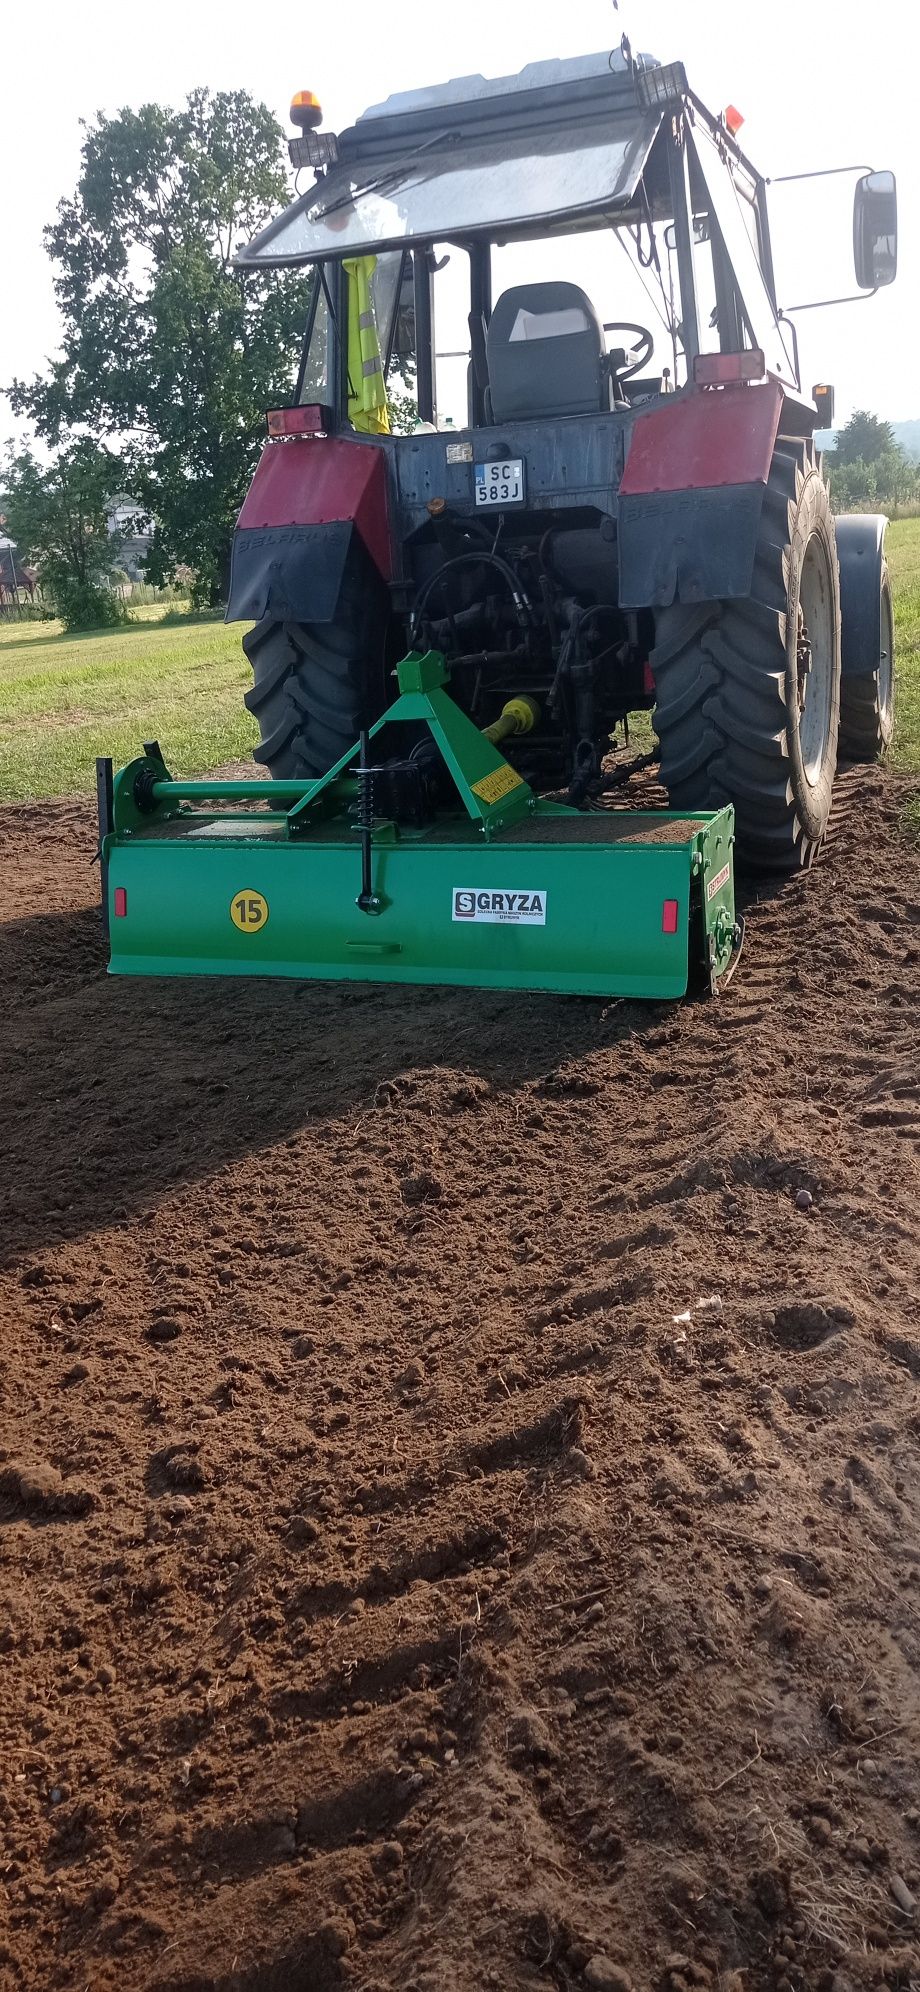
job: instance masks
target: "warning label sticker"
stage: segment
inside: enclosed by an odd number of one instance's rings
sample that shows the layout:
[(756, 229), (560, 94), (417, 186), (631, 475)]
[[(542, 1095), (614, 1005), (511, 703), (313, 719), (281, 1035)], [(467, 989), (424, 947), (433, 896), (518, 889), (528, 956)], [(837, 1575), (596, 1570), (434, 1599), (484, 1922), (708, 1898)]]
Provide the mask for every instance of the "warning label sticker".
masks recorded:
[(454, 888), (452, 898), (452, 919), (492, 924), (520, 924), (543, 927), (546, 922), (547, 891), (523, 890), (486, 890)]
[(711, 901), (722, 887), (726, 884), (730, 876), (730, 867), (727, 863), (722, 869), (709, 880), (707, 887), (707, 900)]
[(494, 804), (519, 786), (523, 786), (523, 779), (509, 764), (505, 764), (471, 785), (472, 793), (488, 804)]

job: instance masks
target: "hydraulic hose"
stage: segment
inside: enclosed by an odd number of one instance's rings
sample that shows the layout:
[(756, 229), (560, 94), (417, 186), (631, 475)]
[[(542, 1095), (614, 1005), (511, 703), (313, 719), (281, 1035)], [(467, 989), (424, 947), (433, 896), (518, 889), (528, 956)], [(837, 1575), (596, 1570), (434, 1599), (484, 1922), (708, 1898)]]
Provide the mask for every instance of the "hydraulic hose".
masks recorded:
[(422, 587), (417, 596), (410, 615), (410, 636), (413, 636), (429, 596), (439, 581), (449, 573), (469, 564), (494, 566), (504, 579), (509, 588), (516, 611), (523, 620), (525, 612), (532, 623), (535, 619), (532, 606), (525, 590), (509, 564), (493, 551), (483, 550), (454, 556), (442, 564)]

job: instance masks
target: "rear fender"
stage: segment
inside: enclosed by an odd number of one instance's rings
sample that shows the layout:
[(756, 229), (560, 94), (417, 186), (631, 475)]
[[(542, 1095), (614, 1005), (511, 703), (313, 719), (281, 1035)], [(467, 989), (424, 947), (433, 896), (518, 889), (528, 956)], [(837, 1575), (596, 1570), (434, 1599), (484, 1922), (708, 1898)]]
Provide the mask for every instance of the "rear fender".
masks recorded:
[(334, 620), (350, 547), (357, 534), (384, 580), (391, 580), (393, 569), (384, 450), (379, 445), (344, 438), (298, 437), (268, 443), (263, 453), (239, 517), (233, 543), (227, 620), (256, 620), (270, 613), (280, 619), (324, 624)]
[(618, 502), (620, 603), (625, 609), (748, 597), (753, 589), (755, 553), (766, 489), (784, 401), (783, 390), (773, 381), (763, 385), (687, 391), (637, 418), (633, 426)]
[(889, 520), (883, 515), (848, 515), (836, 519), (835, 527), (840, 577), (841, 614), (841, 668), (843, 676), (864, 676), (878, 669), (880, 644), (880, 597), (885, 556), (884, 541)]

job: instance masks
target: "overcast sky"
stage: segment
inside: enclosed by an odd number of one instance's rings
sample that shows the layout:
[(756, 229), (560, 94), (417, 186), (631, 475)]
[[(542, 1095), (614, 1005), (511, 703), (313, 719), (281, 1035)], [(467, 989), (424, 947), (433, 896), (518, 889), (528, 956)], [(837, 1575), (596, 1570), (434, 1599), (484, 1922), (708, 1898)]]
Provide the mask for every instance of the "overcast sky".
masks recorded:
[[(920, 71), (920, 7), (915, 0), (898, 0), (883, 13), (859, 0), (803, 0), (781, 12), (737, 0), (622, 0), (617, 14), (608, 0), (463, 0), (456, 7), (427, 0), (269, 0), (255, 8), (250, 0), (166, 0), (141, 8), (110, 0), (37, 0), (33, 7), (6, 9), (0, 27), (0, 197), (2, 201), (4, 299), (0, 317), (0, 382), (39, 371), (57, 343), (57, 315), (41, 230), (78, 176), (82, 119), (146, 101), (177, 102), (195, 85), (246, 89), (269, 104), (285, 125), (292, 91), (309, 87), (322, 97), (327, 126), (341, 127), (386, 93), (476, 71), (500, 76), (533, 60), (614, 46), (625, 24), (636, 48), (686, 63), (692, 85), (714, 111), (733, 101), (746, 117), (741, 143), (766, 176), (852, 162), (895, 169), (899, 180), (900, 274), (893, 288), (873, 299), (806, 314), (798, 320), (804, 384), (831, 379), (837, 388), (838, 418), (862, 404), (891, 419), (920, 416), (920, 162), (917, 84)], [(853, 288), (849, 225), (838, 182), (776, 191), (771, 210), (781, 304), (821, 295), (826, 280), (843, 292)], [(0, 400), (0, 439), (17, 430), (7, 403)], [(603, 317), (615, 317), (619, 300), (610, 293), (595, 298)]]

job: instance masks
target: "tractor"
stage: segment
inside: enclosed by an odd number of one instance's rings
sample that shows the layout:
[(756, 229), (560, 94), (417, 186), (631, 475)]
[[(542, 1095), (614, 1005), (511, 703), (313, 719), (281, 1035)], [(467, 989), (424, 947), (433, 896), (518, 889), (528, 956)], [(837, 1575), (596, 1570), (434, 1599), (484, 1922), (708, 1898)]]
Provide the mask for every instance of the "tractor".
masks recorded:
[[(393, 95), (335, 135), (309, 91), (293, 100), (291, 162), (313, 182), (235, 257), (239, 269), (310, 269), (310, 307), (293, 401), (268, 415), (269, 436), (234, 533), (228, 620), (244, 620), (264, 778), (251, 784), (173, 783), (156, 742), (117, 779), (100, 763), (100, 807), (114, 970), (354, 975), (643, 994), (681, 994), (698, 951), (716, 987), (738, 957), (733, 864), (772, 874), (810, 866), (827, 832), (838, 759), (882, 756), (893, 729), (893, 626), (882, 517), (834, 519), (814, 433), (833, 418), (832, 389), (802, 390), (794, 324), (777, 306), (765, 181), (741, 151), (737, 112), (710, 113), (690, 88), (683, 65), (634, 54), (625, 38), (621, 50)], [(854, 171), (854, 263), (860, 297), (893, 281), (897, 262), (896, 187), (891, 173)], [(669, 809), (633, 815), (617, 806), (653, 752), (632, 753), (643, 712)], [(212, 898), (223, 926), (202, 932), (201, 910)], [(237, 816), (201, 815), (214, 800), (239, 803)], [(128, 912), (130, 876), (145, 890)]]

